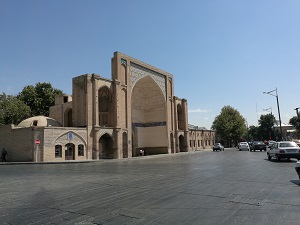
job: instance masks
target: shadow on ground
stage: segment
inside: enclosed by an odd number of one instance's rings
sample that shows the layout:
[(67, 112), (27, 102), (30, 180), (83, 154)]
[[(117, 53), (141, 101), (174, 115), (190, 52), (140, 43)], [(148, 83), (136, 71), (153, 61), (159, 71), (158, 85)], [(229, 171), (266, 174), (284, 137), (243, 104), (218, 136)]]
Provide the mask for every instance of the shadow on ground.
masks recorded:
[(300, 180), (291, 180), (290, 182), (299, 186), (300, 186)]

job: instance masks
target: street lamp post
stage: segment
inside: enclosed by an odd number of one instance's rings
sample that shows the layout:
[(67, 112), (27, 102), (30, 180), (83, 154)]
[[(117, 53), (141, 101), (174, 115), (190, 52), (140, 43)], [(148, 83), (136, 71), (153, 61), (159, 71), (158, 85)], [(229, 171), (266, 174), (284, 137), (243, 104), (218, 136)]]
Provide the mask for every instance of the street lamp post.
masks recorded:
[(298, 107), (293, 110), (296, 110), (297, 117), (299, 117), (299, 111), (298, 111), (300, 107)]
[[(280, 135), (281, 135), (280, 139), (282, 140), (283, 136), (282, 129), (281, 121), (280, 110), (278, 97), (277, 90), (277, 86), (276, 89), (268, 92), (263, 92), (263, 94), (268, 94), (276, 97), (277, 103), (278, 112), (280, 127)], [(273, 94), (274, 90), (276, 94), (275, 95)]]
[(271, 111), (271, 115), (273, 115), (272, 112), (272, 107), (265, 109), (262, 110), (267, 111), (271, 110), (269, 111)]

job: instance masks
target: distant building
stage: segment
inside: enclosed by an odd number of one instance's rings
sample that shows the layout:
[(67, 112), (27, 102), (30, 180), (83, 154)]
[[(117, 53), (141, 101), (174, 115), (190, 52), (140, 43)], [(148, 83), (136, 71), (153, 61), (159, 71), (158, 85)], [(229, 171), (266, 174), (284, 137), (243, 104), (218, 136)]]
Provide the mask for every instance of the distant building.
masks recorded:
[[(295, 139), (299, 139), (299, 137), (297, 136), (295, 127), (293, 125), (281, 123), (282, 135), (283, 140), (285, 140), (290, 141)], [(274, 130), (275, 136), (280, 136), (280, 126), (278, 122), (274, 127), (273, 126)]]
[(135, 157), (140, 155), (140, 149), (144, 150), (148, 154), (169, 154), (192, 151), (203, 148), (212, 148), (215, 138), (215, 132), (210, 130), (188, 126), (188, 111), (187, 100), (174, 96), (174, 82), (173, 75), (116, 51), (112, 60), (112, 79), (107, 79), (95, 74), (85, 74), (72, 78), (72, 95), (56, 96), (55, 105), (51, 107), (49, 117), (33, 117), (22, 122), (17, 126), (0, 126), (0, 147), (5, 147), (8, 151), (8, 161), (34, 161), (41, 162), (73, 160), (95, 160), (107, 158), (115, 159)]

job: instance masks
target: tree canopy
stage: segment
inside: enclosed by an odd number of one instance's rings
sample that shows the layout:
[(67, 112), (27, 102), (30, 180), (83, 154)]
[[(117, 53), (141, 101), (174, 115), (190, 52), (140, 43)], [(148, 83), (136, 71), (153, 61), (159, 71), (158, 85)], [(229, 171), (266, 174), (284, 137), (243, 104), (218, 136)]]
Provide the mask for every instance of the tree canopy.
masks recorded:
[(19, 93), (17, 97), (27, 105), (30, 107), (31, 111), (31, 116), (38, 116), (40, 115), (49, 116), (49, 108), (55, 104), (55, 96), (57, 95), (61, 95), (63, 91), (53, 88), (50, 83), (43, 82), (43, 83), (38, 82), (35, 86), (29, 85), (24, 87), (24, 89)]
[(23, 120), (29, 117), (30, 117), (31, 113), (30, 107), (26, 105), (23, 101), (19, 100), (17, 97), (10, 95), (6, 95), (5, 93), (1, 93), (3, 94), (0, 94), (0, 124), (17, 124), (21, 122)]
[(252, 125), (252, 126), (249, 127), (248, 132), (249, 140), (260, 140), (261, 136), (259, 127), (257, 126)]
[(221, 139), (227, 143), (227, 146), (229, 146), (236, 142), (244, 136), (247, 130), (245, 120), (237, 110), (230, 106), (225, 106), (221, 109), (221, 113), (215, 119), (211, 128), (216, 130), (218, 135)]
[(300, 135), (300, 117), (296, 116), (292, 117), (289, 121), (289, 123), (295, 127), (298, 138)]
[(266, 140), (275, 139), (274, 135), (275, 136), (273, 128), (274, 125), (276, 120), (273, 114), (268, 114), (264, 115), (261, 115), (259, 121), (258, 121), (259, 123), (260, 137), (261, 135), (260, 139)]

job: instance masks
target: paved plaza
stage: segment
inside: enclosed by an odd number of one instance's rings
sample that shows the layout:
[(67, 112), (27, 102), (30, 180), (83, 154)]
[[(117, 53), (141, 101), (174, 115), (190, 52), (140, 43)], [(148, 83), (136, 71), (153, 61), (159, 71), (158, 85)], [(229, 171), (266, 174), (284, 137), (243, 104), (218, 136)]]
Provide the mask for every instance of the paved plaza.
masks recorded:
[(225, 152), (201, 151), (164, 155), (149, 156), (115, 160), (101, 160), (93, 162), (79, 163), (33, 164), (0, 164), (0, 171), (1, 182), (0, 187), (1, 195), (0, 224), (73, 224), (82, 225), (105, 224), (154, 224), (189, 224), (248, 225), (300, 224), (300, 183), (294, 168), (296, 164), (294, 160), (281, 162), (267, 161), (265, 152), (240, 152), (235, 149), (225, 149)]

